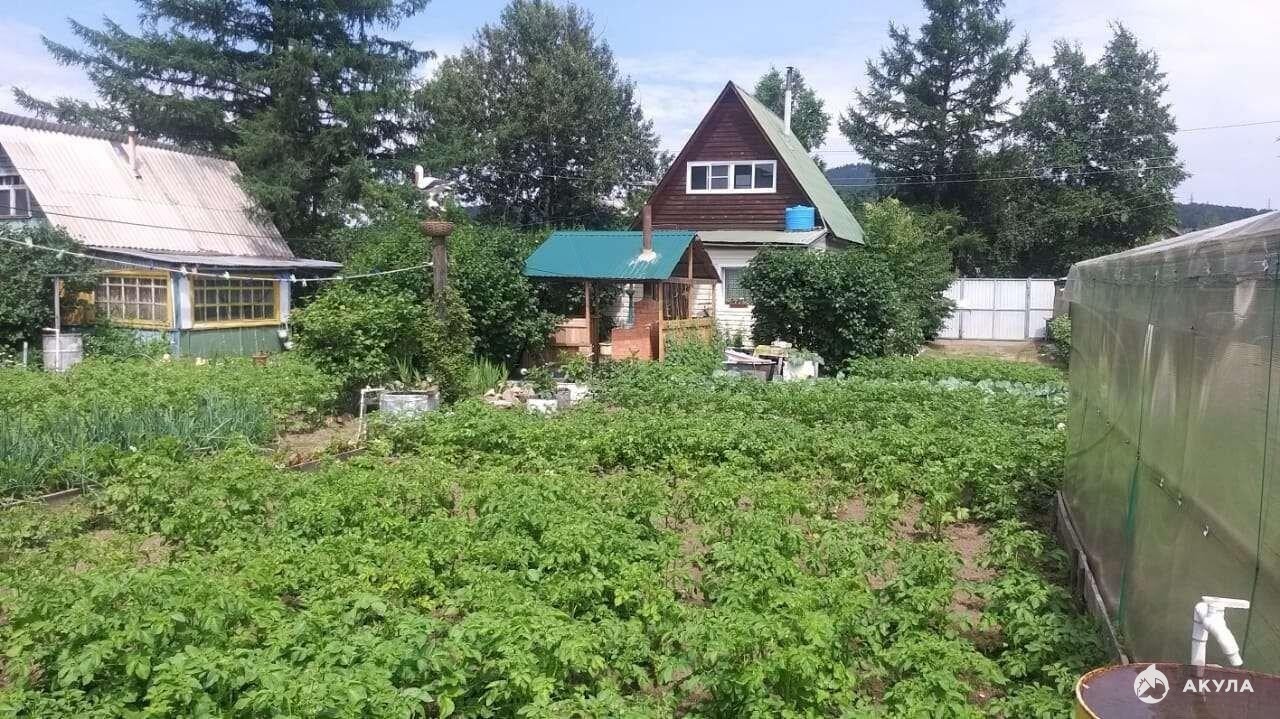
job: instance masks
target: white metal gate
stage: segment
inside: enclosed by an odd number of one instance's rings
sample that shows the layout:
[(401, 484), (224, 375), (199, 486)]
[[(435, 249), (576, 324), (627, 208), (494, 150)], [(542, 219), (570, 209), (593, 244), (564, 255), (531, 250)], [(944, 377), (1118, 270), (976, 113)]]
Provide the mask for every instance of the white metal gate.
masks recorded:
[(1054, 279), (970, 279), (963, 278), (955, 280), (945, 294), (956, 304), (956, 310), (945, 322), (938, 337), (946, 339), (1021, 340), (1046, 337), (1046, 321), (1052, 317), (1055, 292)]

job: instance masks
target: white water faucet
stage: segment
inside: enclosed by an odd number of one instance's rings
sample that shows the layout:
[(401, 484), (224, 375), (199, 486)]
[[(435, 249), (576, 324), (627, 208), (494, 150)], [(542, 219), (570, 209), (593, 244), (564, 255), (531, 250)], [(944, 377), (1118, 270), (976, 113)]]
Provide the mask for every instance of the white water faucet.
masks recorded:
[(1243, 664), (1238, 644), (1226, 622), (1225, 609), (1248, 609), (1251, 603), (1247, 600), (1202, 596), (1201, 601), (1194, 606), (1190, 665), (1202, 667), (1206, 664), (1206, 647), (1208, 638), (1211, 634), (1232, 666), (1239, 666)]

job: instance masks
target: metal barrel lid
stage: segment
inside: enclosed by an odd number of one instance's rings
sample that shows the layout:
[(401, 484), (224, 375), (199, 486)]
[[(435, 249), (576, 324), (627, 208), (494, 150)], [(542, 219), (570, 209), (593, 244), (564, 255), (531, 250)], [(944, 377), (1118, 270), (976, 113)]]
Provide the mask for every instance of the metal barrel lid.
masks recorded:
[(1076, 719), (1273, 719), (1280, 716), (1280, 676), (1223, 667), (1197, 667), (1174, 663), (1136, 663), (1099, 668), (1081, 677), (1076, 686)]

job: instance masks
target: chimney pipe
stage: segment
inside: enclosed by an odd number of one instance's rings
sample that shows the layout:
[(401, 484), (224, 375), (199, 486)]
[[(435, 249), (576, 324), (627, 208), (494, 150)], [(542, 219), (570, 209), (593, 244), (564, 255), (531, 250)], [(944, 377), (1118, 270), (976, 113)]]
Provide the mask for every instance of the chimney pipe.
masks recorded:
[(127, 153), (131, 170), (135, 178), (140, 178), (138, 151), (138, 133), (136, 127), (130, 126), (127, 131)]
[(642, 251), (639, 258), (646, 261), (656, 258), (656, 254), (653, 248), (652, 225), (652, 214), (650, 204), (645, 204), (642, 209)]
[(793, 66), (787, 66), (784, 84), (784, 103), (783, 114), (784, 130), (787, 134), (791, 134), (792, 114), (792, 100)]

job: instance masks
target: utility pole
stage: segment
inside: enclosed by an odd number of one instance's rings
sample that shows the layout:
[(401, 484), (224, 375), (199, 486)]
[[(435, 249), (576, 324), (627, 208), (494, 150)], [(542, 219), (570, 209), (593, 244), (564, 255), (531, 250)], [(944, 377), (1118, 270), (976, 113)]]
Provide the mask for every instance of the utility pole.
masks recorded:
[[(421, 233), (429, 240), (433, 274), (433, 292), (437, 307), (437, 315), (441, 322), (445, 322), (447, 315), (446, 295), (448, 262), (446, 240), (455, 228), (453, 223), (446, 220), (427, 218), (420, 222)], [(426, 176), (423, 166), (419, 165), (414, 167), (414, 181), (416, 186), (423, 194), (428, 211), (438, 210), (443, 207), (441, 199), (452, 183)]]

